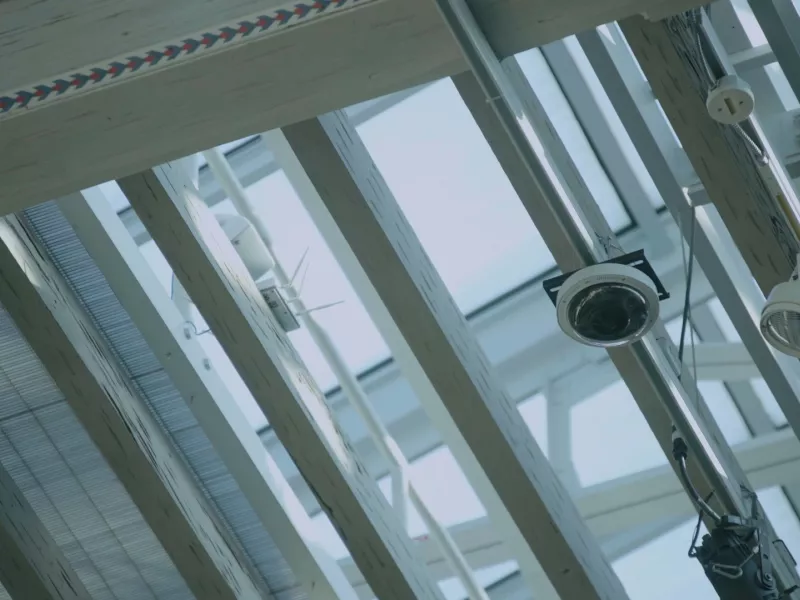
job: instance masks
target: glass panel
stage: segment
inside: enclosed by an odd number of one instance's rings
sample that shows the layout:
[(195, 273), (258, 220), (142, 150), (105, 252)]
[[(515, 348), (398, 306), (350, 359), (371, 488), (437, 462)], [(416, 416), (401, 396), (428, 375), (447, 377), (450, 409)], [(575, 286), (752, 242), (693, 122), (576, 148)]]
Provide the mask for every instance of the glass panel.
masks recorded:
[(742, 341), (733, 323), (718, 298), (715, 298), (708, 302), (708, 306), (712, 313), (726, 340), (726, 341), (735, 342)]
[(751, 434), (739, 410), (725, 385), (718, 381), (700, 381), (698, 387), (712, 415), (719, 425), (725, 438), (729, 444), (735, 444), (751, 439)]
[[(486, 511), (447, 446), (440, 446), (411, 463), (411, 474), (416, 488), (421, 498), (439, 523), (446, 528), (486, 516)], [(347, 550), (327, 517), (324, 513), (318, 513), (311, 519), (315, 524), (315, 533), (321, 545), (335, 557), (340, 558), (348, 555)], [(417, 511), (408, 503), (407, 508), (409, 536), (416, 537), (425, 535), (428, 531)], [(379, 479), (378, 486), (391, 504), (391, 480), (389, 475)]]
[[(447, 527), (479, 518), (486, 515), (485, 509), (454, 458), (449, 448), (442, 446), (415, 461), (411, 467), (413, 480), (420, 496), (439, 523)], [(411, 535), (418, 535), (417, 531), (411, 530)]]
[(533, 49), (516, 56), (520, 67), (535, 92), (551, 121), (554, 129), (563, 142), (577, 169), (583, 177), (589, 189), (612, 228), (618, 230), (631, 222), (630, 218), (617, 192), (584, 132), (560, 86), (540, 50)]
[(673, 600), (677, 598), (685, 598), (693, 600), (719, 600), (696, 559), (689, 558), (687, 555), (696, 521), (695, 517), (669, 532), (646, 544), (622, 558), (614, 562), (613, 566), (628, 593), (631, 600)]
[(786, 426), (788, 422), (786, 417), (766, 383), (763, 379), (759, 378), (751, 381), (754, 390), (771, 420), (776, 427)]
[[(553, 259), (522, 206), (496, 159), (451, 82), (448, 78), (434, 84), (358, 127), (358, 131), (434, 264), (462, 310), (468, 312), (553, 266)], [(618, 211), (613, 226), (618, 227), (626, 222), (627, 215), (620, 220)]]
[(600, 483), (664, 464), (666, 459), (642, 414), (623, 381), (619, 381), (572, 407), (571, 416), (573, 460), (580, 484), (586, 486)]
[[(747, 440), (751, 437), (747, 426), (739, 410), (724, 383), (717, 381), (699, 381), (698, 386), (699, 391), (705, 400), (713, 416), (717, 421), (727, 441), (732, 444)], [(700, 337), (692, 326), (686, 331), (684, 361), (691, 366), (693, 360), (691, 342), (693, 332), (695, 344), (701, 344)], [(678, 345), (679, 341), (682, 322), (682, 317), (676, 317), (666, 324), (667, 331), (674, 344)]]
[(101, 184), (97, 186), (109, 202), (113, 210), (118, 213), (130, 207), (130, 203), (115, 180)]

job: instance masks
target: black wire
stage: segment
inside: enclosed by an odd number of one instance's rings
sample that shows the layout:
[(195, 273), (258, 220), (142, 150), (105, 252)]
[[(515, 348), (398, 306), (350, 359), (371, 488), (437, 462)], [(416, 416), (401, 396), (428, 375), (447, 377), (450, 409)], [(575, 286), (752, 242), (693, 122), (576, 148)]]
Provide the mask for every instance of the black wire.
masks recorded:
[(694, 503), (700, 512), (701, 516), (704, 514), (710, 518), (716, 523), (720, 522), (721, 518), (699, 494), (693, 485), (689, 477), (685, 457), (681, 456), (678, 461), (679, 465), (679, 472), (682, 480)]
[[(702, 524), (703, 513), (699, 511), (697, 521), (694, 529), (693, 534), (688, 553), (689, 558), (695, 558), (697, 555), (697, 541), (699, 537), (700, 528)], [(713, 497), (714, 493), (712, 490), (705, 499), (706, 503)]]
[(212, 330), (209, 328), (207, 328), (201, 331), (198, 331), (196, 326), (193, 322), (186, 320), (185, 324), (192, 328), (195, 337), (199, 337), (206, 334), (210, 332)]
[(683, 358), (685, 347), (685, 337), (691, 306), (691, 288), (693, 276), (695, 224), (695, 208), (691, 207), (690, 233), (688, 243), (688, 256), (687, 277), (680, 336), (678, 350), (678, 361), (681, 366), (683, 363)]

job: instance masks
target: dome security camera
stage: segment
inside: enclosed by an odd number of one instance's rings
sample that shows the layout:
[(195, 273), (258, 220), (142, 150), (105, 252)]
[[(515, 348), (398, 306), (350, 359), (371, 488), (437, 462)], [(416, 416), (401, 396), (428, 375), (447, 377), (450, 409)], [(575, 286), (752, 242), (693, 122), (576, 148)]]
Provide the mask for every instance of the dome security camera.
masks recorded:
[(788, 281), (776, 285), (770, 293), (761, 314), (760, 327), (763, 336), (767, 342), (780, 352), (800, 359), (800, 282), (798, 278), (798, 268), (796, 267)]
[(558, 324), (565, 333), (576, 341), (589, 346), (610, 348), (628, 345), (641, 339), (648, 333), (659, 317), (659, 301), (669, 297), (647, 262), (642, 250), (614, 260), (589, 266), (545, 282), (545, 288), (555, 304)]

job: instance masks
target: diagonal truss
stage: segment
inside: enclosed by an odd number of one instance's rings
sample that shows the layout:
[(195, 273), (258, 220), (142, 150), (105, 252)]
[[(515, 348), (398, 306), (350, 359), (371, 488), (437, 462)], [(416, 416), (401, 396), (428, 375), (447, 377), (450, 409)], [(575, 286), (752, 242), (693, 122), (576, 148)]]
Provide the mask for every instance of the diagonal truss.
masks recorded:
[(190, 474), (142, 400), (111, 357), (100, 336), (41, 246), (18, 217), (10, 216), (0, 221), (0, 300), (65, 396), (67, 401), (132, 498), (190, 588), (199, 597), (223, 600), (257, 600), (265, 597), (250, 570), (234, 552)]
[(334, 420), (322, 394), (264, 300), (235, 250), (208, 207), (201, 201), (179, 165), (170, 164), (120, 180), (120, 186), (212, 330), (343, 539), (374, 593), (381, 598), (432, 600), (441, 598), (440, 592), (427, 575), (397, 517), (389, 508), (378, 488)]

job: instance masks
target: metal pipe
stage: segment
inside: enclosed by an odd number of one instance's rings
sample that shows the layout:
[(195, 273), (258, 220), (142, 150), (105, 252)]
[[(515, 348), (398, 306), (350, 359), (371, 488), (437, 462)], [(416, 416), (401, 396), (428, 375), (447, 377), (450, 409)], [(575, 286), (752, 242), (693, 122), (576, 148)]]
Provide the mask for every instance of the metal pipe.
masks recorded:
[[(401, 477), (399, 485), (405, 487), (407, 481), (408, 499), (419, 514), (430, 535), (437, 543), (443, 555), (464, 586), (471, 600), (490, 600), (482, 586), (478, 583), (470, 566), (449, 533), (436, 519), (418, 493), (411, 478), (410, 465), (397, 444), (381, 421), (357, 379), (347, 366), (341, 354), (328, 334), (307, 310), (300, 299), (294, 301), (299, 317), (336, 377), (342, 389), (364, 422), (378, 449), (394, 468), (392, 477)], [(211, 170), (239, 213), (250, 221), (268, 248), (272, 253), (272, 242), (263, 220), (253, 211), (244, 189), (224, 155), (219, 149), (215, 148), (203, 153)], [(275, 277), (279, 285), (288, 287), (292, 284), (281, 264), (273, 256)], [(405, 524), (405, 502), (394, 497), (395, 507)]]

